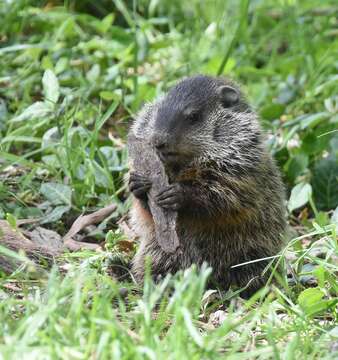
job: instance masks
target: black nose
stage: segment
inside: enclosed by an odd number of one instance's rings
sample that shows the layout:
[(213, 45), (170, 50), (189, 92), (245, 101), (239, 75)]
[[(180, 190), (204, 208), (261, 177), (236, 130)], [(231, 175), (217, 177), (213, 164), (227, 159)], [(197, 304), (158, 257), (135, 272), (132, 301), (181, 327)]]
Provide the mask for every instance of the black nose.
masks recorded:
[(166, 149), (168, 145), (167, 139), (165, 137), (159, 136), (155, 136), (153, 139), (154, 144), (155, 148), (159, 151), (162, 151)]
[(161, 151), (165, 149), (167, 145), (165, 141), (160, 141), (162, 142), (157, 142), (155, 145), (156, 149), (160, 151)]

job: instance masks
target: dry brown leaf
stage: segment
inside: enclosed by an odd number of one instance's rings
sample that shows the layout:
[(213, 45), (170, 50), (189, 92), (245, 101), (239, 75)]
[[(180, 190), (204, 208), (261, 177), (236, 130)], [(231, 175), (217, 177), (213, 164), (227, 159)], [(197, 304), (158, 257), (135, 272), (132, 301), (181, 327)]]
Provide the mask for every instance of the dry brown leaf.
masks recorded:
[(52, 230), (38, 226), (31, 231), (25, 231), (24, 234), (35, 244), (39, 246), (45, 246), (52, 250), (56, 251), (57, 252), (61, 252), (63, 249), (63, 244), (61, 235), (60, 235), (56, 232)]
[(215, 326), (213, 327), (218, 327), (222, 325), (223, 322), (227, 319), (228, 315), (228, 314), (226, 311), (222, 310), (218, 310), (215, 312), (210, 314), (209, 322), (208, 322), (209, 324)]
[(125, 240), (120, 240), (119, 242), (118, 240), (117, 246), (118, 250), (124, 252), (128, 253), (134, 250), (134, 245), (135, 245), (133, 241)]

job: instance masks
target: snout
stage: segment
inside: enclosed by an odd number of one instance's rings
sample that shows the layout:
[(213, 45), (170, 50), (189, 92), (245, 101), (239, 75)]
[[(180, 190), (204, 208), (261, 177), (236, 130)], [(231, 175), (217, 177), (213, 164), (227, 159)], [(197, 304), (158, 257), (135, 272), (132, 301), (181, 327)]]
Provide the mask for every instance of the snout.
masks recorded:
[(154, 146), (156, 150), (160, 152), (165, 151), (168, 147), (168, 143), (167, 139), (163, 138), (155, 137), (153, 141)]
[(164, 135), (159, 135), (157, 134), (152, 137), (152, 143), (155, 148), (158, 155), (163, 162), (169, 162), (173, 161), (178, 158), (179, 154), (174, 147), (172, 141), (170, 141), (169, 137)]

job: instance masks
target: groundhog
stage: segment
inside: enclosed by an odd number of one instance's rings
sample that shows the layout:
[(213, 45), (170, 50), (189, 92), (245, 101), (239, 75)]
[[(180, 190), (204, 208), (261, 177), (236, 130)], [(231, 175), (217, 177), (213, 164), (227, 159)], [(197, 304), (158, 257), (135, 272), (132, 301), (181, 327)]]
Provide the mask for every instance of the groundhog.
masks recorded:
[[(144, 107), (131, 127), (130, 134), (147, 142), (152, 146), (165, 166), (171, 184), (163, 189), (154, 197), (156, 202), (161, 208), (177, 211), (177, 230), (180, 246), (172, 255), (162, 250), (155, 238), (153, 218), (147, 202), (147, 194), (152, 185), (150, 180), (135, 172), (130, 172), (129, 187), (133, 195), (133, 204), (130, 212), (131, 226), (140, 239), (140, 245), (132, 264), (132, 273), (137, 281), (142, 282), (144, 276), (146, 256), (150, 257), (153, 278), (157, 279), (195, 264), (199, 267), (205, 262), (212, 267), (211, 285), (227, 290), (231, 286), (244, 288), (243, 296), (248, 297), (264, 285), (267, 275), (262, 274), (270, 260), (255, 261), (276, 255), (281, 249), (286, 225), (284, 191), (280, 174), (266, 147), (263, 133), (256, 115), (235, 83), (226, 79), (200, 75), (184, 79), (175, 86), (161, 99)], [(232, 266), (248, 262), (252, 263), (237, 267)]]

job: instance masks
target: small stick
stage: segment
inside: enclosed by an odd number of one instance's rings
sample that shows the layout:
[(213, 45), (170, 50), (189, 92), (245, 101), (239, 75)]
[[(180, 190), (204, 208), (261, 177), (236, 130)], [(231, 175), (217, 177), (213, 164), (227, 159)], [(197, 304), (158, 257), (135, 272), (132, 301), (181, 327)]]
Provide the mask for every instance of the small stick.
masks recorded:
[(64, 243), (67, 239), (71, 238), (79, 232), (84, 228), (90, 225), (92, 225), (98, 223), (102, 221), (107, 217), (114, 211), (116, 210), (116, 204), (112, 204), (108, 206), (87, 215), (80, 215), (75, 221), (68, 232), (66, 234), (63, 239)]
[(176, 230), (177, 212), (163, 209), (154, 202), (154, 197), (165, 187), (169, 185), (168, 177), (167, 177), (164, 166), (158, 157), (154, 149), (143, 139), (136, 138), (134, 135), (129, 135), (128, 140), (128, 147), (131, 163), (132, 170), (149, 178), (153, 184), (148, 195), (149, 206), (154, 220), (156, 238), (163, 251), (167, 253), (174, 253), (179, 246), (179, 241)]

